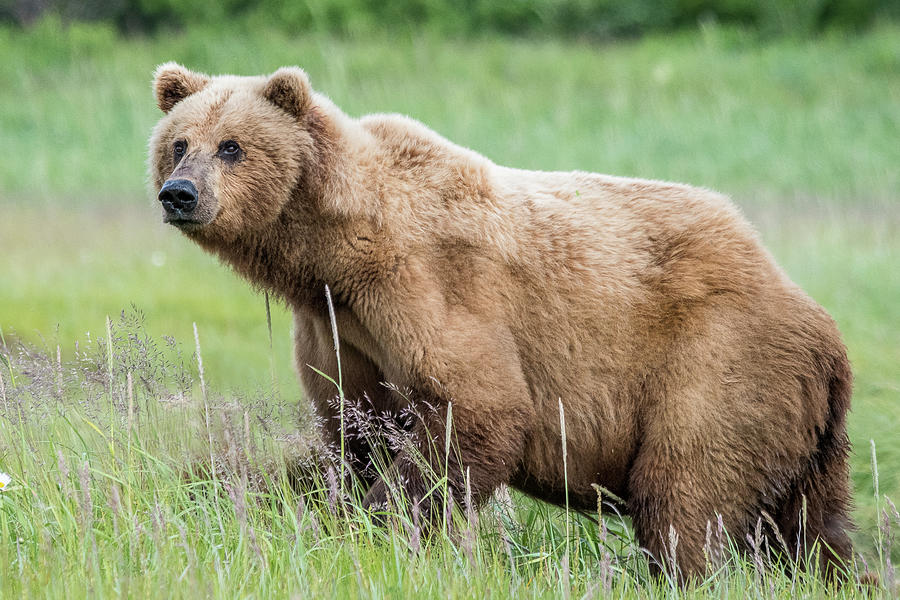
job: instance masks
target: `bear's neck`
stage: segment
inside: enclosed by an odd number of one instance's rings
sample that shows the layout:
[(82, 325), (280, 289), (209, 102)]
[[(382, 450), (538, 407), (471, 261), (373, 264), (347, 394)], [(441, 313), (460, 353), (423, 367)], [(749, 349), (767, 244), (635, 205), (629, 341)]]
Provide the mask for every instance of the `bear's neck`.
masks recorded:
[(286, 209), (265, 233), (247, 233), (227, 242), (197, 239), (198, 243), (231, 267), (258, 290), (265, 291), (283, 300), (291, 306), (306, 305), (320, 302), (318, 295), (323, 297), (325, 281), (321, 275), (309, 235), (309, 229), (302, 221), (302, 216)]

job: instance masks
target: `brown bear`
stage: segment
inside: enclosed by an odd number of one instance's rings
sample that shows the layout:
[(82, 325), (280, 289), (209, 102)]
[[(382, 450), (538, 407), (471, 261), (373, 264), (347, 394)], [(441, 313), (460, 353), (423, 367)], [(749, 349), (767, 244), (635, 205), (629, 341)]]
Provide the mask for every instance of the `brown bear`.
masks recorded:
[[(391, 501), (396, 483), (408, 498), (437, 513), (443, 508), (418, 464), (422, 457), (440, 471), (448, 412), (454, 449), (448, 485), (456, 500), (482, 502), (502, 483), (552, 503), (589, 510), (597, 505), (596, 483), (621, 498), (641, 543), (661, 566), (673, 559), (683, 577), (700, 573), (707, 567), (704, 549), (708, 523), (719, 519), (739, 545), (760, 520), (795, 558), (818, 540), (823, 548), (819, 565), (828, 569), (851, 558), (846, 420), (851, 394), (851, 370), (833, 319), (786, 277), (731, 201), (713, 192), (683, 185), (578, 172), (535, 172), (502, 167), (403, 116), (379, 114), (352, 119), (312, 88), (301, 68), (282, 68), (269, 77), (206, 76), (170, 62), (157, 68), (154, 86), (158, 106), (164, 113), (150, 139), (151, 171), (166, 220), (254, 284), (281, 297), (295, 314), (296, 360), (303, 389), (323, 417), (327, 436), (340, 437), (334, 386), (309, 366), (338, 378), (325, 286), (330, 286), (339, 338), (342, 382), (348, 401), (362, 398), (373, 413), (397, 414), (412, 406), (423, 415), (409, 425), (420, 447), (398, 449), (387, 472), (371, 479), (363, 504), (373, 508)], [(367, 439), (346, 439), (347, 461), (356, 468), (367, 462)], [(559, 405), (564, 406), (568, 472), (565, 478)], [(676, 557), (668, 553), (677, 536)]]

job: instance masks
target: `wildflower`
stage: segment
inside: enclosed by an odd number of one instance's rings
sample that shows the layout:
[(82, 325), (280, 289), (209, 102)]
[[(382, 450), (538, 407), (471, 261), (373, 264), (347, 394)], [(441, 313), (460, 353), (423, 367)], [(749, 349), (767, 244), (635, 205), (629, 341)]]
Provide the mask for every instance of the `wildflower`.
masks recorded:
[(4, 490), (12, 480), (11, 476), (5, 473), (0, 472), (0, 491)]

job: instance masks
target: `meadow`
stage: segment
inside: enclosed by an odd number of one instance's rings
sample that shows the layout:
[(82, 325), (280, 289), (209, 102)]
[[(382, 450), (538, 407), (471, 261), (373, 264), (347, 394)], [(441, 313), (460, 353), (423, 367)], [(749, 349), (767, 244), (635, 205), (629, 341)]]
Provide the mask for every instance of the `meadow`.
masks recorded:
[[(724, 191), (744, 210), (787, 273), (834, 316), (844, 334), (857, 379), (850, 422), (857, 550), (885, 585), (868, 595), (890, 597), (900, 553), (890, 534), (900, 530), (900, 516), (888, 500), (900, 501), (900, 66), (900, 27), (885, 25), (859, 36), (766, 40), (741, 30), (717, 28), (611, 44), (489, 37), (459, 40), (405, 33), (360, 39), (196, 29), (124, 39), (105, 25), (63, 25), (49, 18), (26, 30), (0, 26), (0, 229), (0, 470), (13, 478), (0, 500), (0, 596), (347, 597), (820, 597), (830, 592), (820, 580), (758, 568), (755, 558), (730, 555), (728, 567), (686, 591), (650, 578), (625, 522), (608, 513), (601, 523), (519, 497), (501, 495), (478, 517), (455, 515), (459, 529), (426, 542), (408, 513), (394, 529), (379, 529), (353, 507), (336, 503), (334, 486), (323, 478), (320, 493), (300, 494), (288, 484), (287, 470), (311, 443), (313, 420), (299, 393), (291, 361), (290, 316), (273, 297), (268, 325), (266, 298), (163, 224), (146, 182), (146, 140), (158, 114), (149, 86), (155, 65), (171, 59), (205, 72), (264, 73), (288, 63), (304, 66), (313, 84), (349, 113), (406, 112), (453, 140), (510, 166), (553, 170), (576, 169), (687, 182)], [(878, 477), (873, 476), (872, 445), (877, 451)], [(839, 593), (863, 597), (851, 585)]]

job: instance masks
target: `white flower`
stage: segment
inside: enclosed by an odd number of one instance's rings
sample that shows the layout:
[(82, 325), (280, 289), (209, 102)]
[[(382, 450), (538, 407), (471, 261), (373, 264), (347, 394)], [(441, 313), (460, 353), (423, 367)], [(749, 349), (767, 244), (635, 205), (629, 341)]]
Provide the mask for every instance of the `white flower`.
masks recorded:
[(12, 480), (11, 476), (5, 473), (0, 472), (0, 491), (4, 490)]

